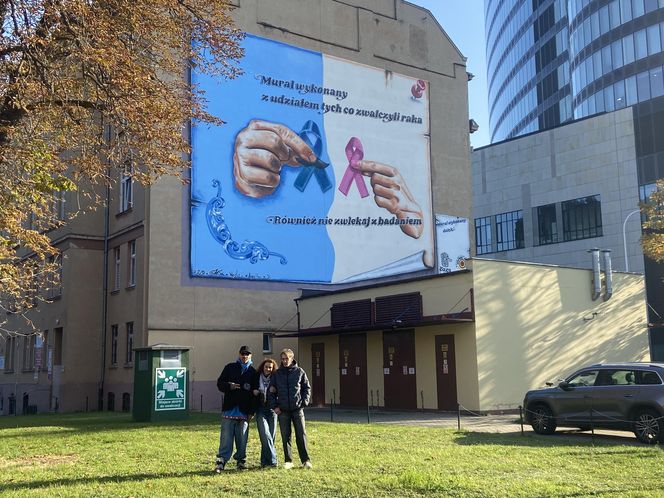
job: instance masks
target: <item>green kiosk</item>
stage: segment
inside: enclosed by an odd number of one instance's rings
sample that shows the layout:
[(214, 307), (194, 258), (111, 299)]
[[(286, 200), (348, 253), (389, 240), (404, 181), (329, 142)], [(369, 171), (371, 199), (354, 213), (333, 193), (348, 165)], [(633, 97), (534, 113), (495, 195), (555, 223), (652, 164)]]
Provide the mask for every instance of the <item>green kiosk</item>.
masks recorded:
[(148, 421), (152, 422), (188, 419), (189, 389), (189, 373), (188, 369), (189, 347), (164, 344), (156, 344), (142, 348), (135, 348), (135, 361), (133, 417), (134, 421)]

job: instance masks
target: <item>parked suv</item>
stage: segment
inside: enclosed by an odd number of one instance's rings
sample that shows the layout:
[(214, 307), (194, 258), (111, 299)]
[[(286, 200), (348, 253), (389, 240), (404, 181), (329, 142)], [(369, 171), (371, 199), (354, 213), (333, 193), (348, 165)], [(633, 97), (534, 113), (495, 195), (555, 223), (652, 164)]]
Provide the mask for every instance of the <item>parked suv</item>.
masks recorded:
[(614, 363), (612, 364), (597, 364), (580, 369), (555, 386), (551, 383), (546, 384), (550, 387), (527, 392), (524, 400), (525, 418), (537, 434), (552, 434), (558, 426), (576, 427), (582, 430), (597, 428), (633, 431), (637, 438), (644, 443), (653, 444), (659, 441), (664, 442), (664, 363)]

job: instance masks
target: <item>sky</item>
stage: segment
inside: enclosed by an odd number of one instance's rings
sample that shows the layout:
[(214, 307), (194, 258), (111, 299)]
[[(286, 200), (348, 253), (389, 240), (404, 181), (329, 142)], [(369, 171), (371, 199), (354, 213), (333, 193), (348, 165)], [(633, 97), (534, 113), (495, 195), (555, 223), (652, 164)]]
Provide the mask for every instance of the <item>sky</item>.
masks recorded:
[(485, 44), (484, 9), (484, 0), (409, 0), (410, 2), (428, 9), (434, 16), (467, 60), (467, 71), (476, 75), (468, 84), (469, 96), (469, 117), (475, 120), (479, 125), (479, 130), (471, 135), (471, 145), (476, 148), (490, 143), (489, 121), (487, 97), (487, 89)]

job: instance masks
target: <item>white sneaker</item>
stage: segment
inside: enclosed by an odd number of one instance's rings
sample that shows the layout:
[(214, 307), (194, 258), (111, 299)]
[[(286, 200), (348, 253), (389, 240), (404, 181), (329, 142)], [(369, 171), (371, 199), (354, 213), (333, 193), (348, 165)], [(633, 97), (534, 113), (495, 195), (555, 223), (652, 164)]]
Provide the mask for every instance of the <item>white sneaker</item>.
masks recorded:
[(305, 469), (311, 469), (313, 468), (312, 463), (308, 460), (302, 464), (302, 467)]
[(285, 462), (283, 466), (284, 469), (292, 469), (293, 467), (293, 463), (291, 462)]

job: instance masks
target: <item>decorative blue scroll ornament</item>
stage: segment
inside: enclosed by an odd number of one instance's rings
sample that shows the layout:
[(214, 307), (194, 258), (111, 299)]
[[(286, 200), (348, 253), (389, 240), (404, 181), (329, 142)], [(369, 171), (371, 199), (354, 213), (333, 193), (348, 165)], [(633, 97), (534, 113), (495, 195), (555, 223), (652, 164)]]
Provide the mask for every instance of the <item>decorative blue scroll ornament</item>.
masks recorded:
[(241, 243), (232, 240), (232, 236), (223, 216), (222, 210), (225, 206), (225, 201), (221, 196), (221, 183), (215, 179), (212, 183), (213, 187), (217, 187), (217, 195), (208, 202), (206, 210), (206, 217), (209, 229), (214, 239), (221, 244), (225, 252), (232, 258), (238, 260), (249, 260), (253, 265), (259, 261), (267, 260), (271, 256), (278, 257), (282, 265), (288, 264), (286, 258), (278, 253), (270, 252), (264, 244), (256, 241), (245, 241)]
[(311, 148), (318, 159), (314, 162), (308, 162), (298, 158), (297, 161), (303, 166), (294, 183), (295, 188), (303, 192), (306, 188), (311, 176), (314, 175), (323, 193), (332, 188), (332, 183), (325, 170), (330, 165), (320, 159), (323, 148), (323, 142), (319, 127), (315, 122), (308, 120), (300, 132), (299, 135), (307, 145)]

